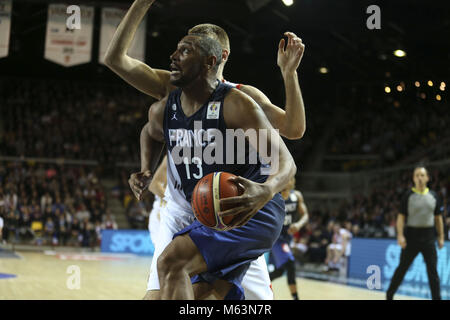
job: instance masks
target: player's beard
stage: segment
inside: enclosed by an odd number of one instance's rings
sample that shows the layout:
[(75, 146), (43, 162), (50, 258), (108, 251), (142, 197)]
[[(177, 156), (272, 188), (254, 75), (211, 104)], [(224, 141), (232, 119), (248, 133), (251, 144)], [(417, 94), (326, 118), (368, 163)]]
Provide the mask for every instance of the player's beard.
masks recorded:
[(171, 75), (170, 79), (170, 83), (175, 86), (182, 88), (188, 86), (195, 81), (199, 77), (201, 72), (200, 68), (195, 68), (192, 70), (187, 70), (185, 73), (183, 69), (178, 71), (179, 75), (177, 75), (174, 79)]

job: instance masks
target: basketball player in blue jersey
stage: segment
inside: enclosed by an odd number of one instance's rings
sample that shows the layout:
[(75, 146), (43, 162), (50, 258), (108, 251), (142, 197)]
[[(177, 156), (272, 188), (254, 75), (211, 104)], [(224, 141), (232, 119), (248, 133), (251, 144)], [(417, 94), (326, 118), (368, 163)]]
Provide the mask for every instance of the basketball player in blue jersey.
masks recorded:
[[(278, 64), (281, 69), (286, 89), (286, 105), (284, 110), (272, 104), (268, 98), (260, 91), (252, 86), (244, 85), (236, 85), (239, 89), (252, 97), (263, 109), (272, 125), (279, 130), (281, 135), (291, 139), (301, 138), (305, 130), (305, 113), (296, 71), (303, 55), (304, 46), (300, 39), (292, 33), (286, 33), (288, 41), (284, 51), (285, 41), (281, 39), (278, 55)], [(138, 89), (158, 99), (174, 88), (169, 81), (169, 72), (152, 68), (140, 61), (133, 59), (126, 54), (137, 28), (153, 2), (145, 0), (139, 0), (134, 2), (118, 28), (105, 57), (107, 65), (129, 83)], [(146, 298), (154, 299), (158, 297), (159, 284), (156, 272), (156, 259), (158, 255), (171, 240), (173, 234), (190, 222), (186, 217), (175, 216), (173, 212), (182, 212), (167, 196), (167, 218), (161, 217), (161, 232), (159, 232), (160, 244), (155, 247), (155, 253), (148, 285), (148, 291)], [(244, 286), (246, 290), (246, 296), (250, 299), (273, 299), (273, 293), (270, 288), (270, 281), (264, 257), (252, 263), (244, 279)], [(193, 27), (190, 32), (205, 34), (219, 41), (222, 46), (222, 61), (217, 72), (217, 78), (223, 80), (223, 70), (230, 53), (230, 43), (226, 32), (220, 27), (210, 24), (204, 24)], [(143, 197), (151, 175), (143, 173), (148, 163), (145, 152), (141, 152), (142, 169), (140, 173), (133, 174), (130, 179), (130, 185), (137, 198)], [(147, 146), (148, 136), (145, 126), (141, 134), (141, 145)]]
[[(150, 171), (154, 170), (165, 142), (167, 146), (168, 168), (168, 182), (175, 177), (176, 184), (168, 184), (172, 198), (182, 206), (188, 207), (194, 187), (202, 177), (212, 172), (223, 171), (238, 175), (234, 182), (243, 186), (243, 195), (220, 200), (221, 205), (231, 205), (232, 209), (217, 213), (223, 216), (233, 216), (233, 229), (223, 233), (204, 226), (196, 220), (189, 226), (178, 233), (158, 258), (157, 265), (162, 299), (194, 299), (194, 289), (190, 281), (207, 283), (230, 298), (240, 299), (244, 297), (241, 282), (250, 262), (270, 250), (280, 233), (284, 217), (284, 202), (279, 193), (296, 172), (296, 165), (278, 133), (272, 127), (261, 109), (251, 98), (232, 87), (217, 80), (216, 74), (221, 58), (221, 45), (211, 38), (198, 35), (188, 35), (180, 41), (176, 50), (171, 56), (171, 82), (180, 88), (150, 107), (148, 132), (151, 137), (148, 147)], [(256, 130), (257, 134), (264, 130), (272, 130), (272, 134), (268, 135), (266, 143), (260, 138), (256, 141), (249, 139), (245, 150), (237, 150), (231, 162), (223, 158), (211, 163), (200, 158), (189, 159), (190, 155), (197, 155), (200, 147), (200, 157), (204, 157), (207, 148), (214, 145), (217, 149), (215, 154), (228, 155), (234, 148), (234, 138), (227, 135), (228, 129)], [(276, 153), (279, 161), (271, 164), (272, 168), (276, 165), (279, 169), (267, 176), (262, 174), (263, 167), (259, 160), (255, 163), (250, 162), (249, 151), (254, 150), (258, 155), (262, 148), (271, 149), (271, 154)], [(174, 160), (178, 152), (177, 147), (183, 147), (183, 161)], [(225, 137), (221, 144), (217, 138), (211, 139), (213, 132), (215, 137)], [(245, 152), (245, 160), (242, 165), (238, 160)], [(203, 131), (203, 141), (196, 141), (199, 137)], [(246, 117), (235, 115), (245, 113)]]
[[(141, 61), (130, 57), (127, 54), (137, 30), (147, 12), (155, 0), (135, 0), (116, 30), (105, 55), (105, 64), (127, 82), (138, 90), (159, 100), (176, 88), (170, 82), (170, 71), (153, 68)], [(306, 127), (304, 105), (298, 79), (297, 69), (303, 56), (305, 46), (300, 38), (291, 32), (284, 33), (288, 38), (286, 50), (282, 49), (286, 46), (285, 39), (280, 39), (277, 62), (283, 77), (286, 95), (286, 102), (284, 110), (274, 105), (266, 95), (255, 87), (247, 85), (239, 85), (239, 89), (253, 98), (262, 108), (274, 128), (279, 129), (281, 135), (289, 139), (300, 139), (304, 134)], [(226, 33), (222, 28), (212, 24), (201, 24), (189, 30), (193, 33), (201, 33), (212, 37), (222, 44), (222, 61), (217, 71), (218, 80), (224, 80), (223, 72), (230, 53), (230, 42)]]
[(302, 195), (300, 191), (294, 190), (295, 186), (295, 177), (290, 182), (286, 189), (282, 191), (281, 195), (285, 201), (285, 209), (286, 213), (283, 227), (280, 236), (274, 245), (271, 251), (269, 261), (275, 266), (275, 270), (270, 273), (270, 279), (273, 280), (283, 275), (286, 270), (287, 274), (287, 280), (290, 292), (294, 300), (298, 300), (298, 296), (297, 289), (295, 271), (295, 258), (292, 253), (290, 246), (292, 240), (292, 236), (302, 228), (307, 223), (309, 218), (307, 209)]

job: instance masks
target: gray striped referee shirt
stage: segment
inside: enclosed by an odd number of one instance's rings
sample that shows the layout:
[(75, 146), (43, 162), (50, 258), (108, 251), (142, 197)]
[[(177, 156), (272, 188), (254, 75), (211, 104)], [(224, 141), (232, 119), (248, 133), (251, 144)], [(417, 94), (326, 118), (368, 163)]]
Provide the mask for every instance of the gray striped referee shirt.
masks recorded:
[(441, 215), (443, 210), (442, 204), (437, 194), (433, 191), (426, 188), (423, 192), (419, 192), (416, 188), (412, 188), (402, 197), (400, 212), (406, 216), (406, 226), (416, 228), (428, 228), (434, 226), (434, 217), (437, 215)]

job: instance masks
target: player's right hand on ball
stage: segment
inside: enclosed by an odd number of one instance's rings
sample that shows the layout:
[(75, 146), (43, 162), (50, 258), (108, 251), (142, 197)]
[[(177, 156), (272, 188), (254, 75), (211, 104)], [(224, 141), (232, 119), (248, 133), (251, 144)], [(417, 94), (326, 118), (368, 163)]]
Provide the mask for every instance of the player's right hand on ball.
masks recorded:
[(243, 190), (242, 195), (233, 197), (224, 198), (220, 200), (220, 206), (232, 206), (232, 208), (227, 210), (218, 212), (222, 217), (231, 216), (235, 216), (228, 230), (240, 227), (246, 224), (273, 196), (270, 189), (264, 184), (252, 181), (239, 176), (234, 177), (228, 180), (240, 185)]
[(131, 175), (128, 181), (129, 184), (131, 189), (137, 200), (142, 200), (149, 191), (148, 188), (150, 184), (152, 179), (152, 175), (150, 171), (148, 169), (147, 171), (134, 173), (132, 174)]
[(400, 245), (402, 249), (405, 249), (406, 245), (406, 240), (404, 236), (399, 236), (397, 240), (398, 240), (398, 244)]

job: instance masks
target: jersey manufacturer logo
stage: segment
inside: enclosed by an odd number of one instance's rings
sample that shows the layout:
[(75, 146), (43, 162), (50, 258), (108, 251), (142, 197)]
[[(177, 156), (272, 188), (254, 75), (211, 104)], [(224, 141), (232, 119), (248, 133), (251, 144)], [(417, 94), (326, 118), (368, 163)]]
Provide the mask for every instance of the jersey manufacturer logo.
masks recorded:
[(207, 119), (219, 119), (220, 112), (221, 102), (213, 101), (208, 104), (207, 115)]

